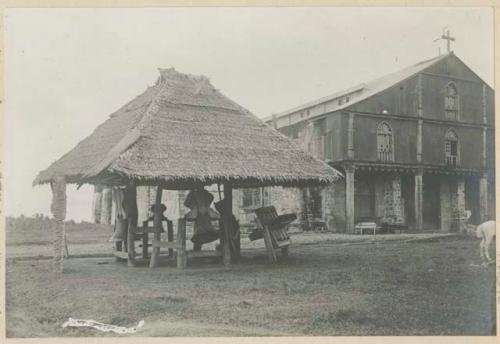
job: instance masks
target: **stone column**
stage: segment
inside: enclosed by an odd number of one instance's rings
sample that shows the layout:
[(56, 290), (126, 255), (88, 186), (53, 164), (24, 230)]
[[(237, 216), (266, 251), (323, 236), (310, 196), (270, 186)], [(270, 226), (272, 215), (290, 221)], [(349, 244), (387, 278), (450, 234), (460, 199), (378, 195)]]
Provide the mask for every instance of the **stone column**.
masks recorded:
[(488, 198), (488, 184), (487, 175), (486, 173), (480, 178), (479, 183), (479, 187), (480, 209), (480, 221), (481, 223), (488, 220), (489, 219)]
[(301, 226), (303, 231), (309, 231), (311, 230), (310, 217), (310, 195), (309, 188), (307, 187), (303, 187), (301, 188), (300, 209), (300, 220)]
[(352, 165), (346, 165), (345, 168), (346, 195), (346, 233), (354, 233), (354, 198), (355, 194), (354, 185), (355, 167)]
[(53, 264), (53, 268), (55, 272), (63, 272), (63, 255), (65, 231), (65, 226), (64, 222), (66, 215), (66, 185), (64, 176), (56, 176), (51, 183), (52, 195), (51, 211), (55, 220), (53, 244), (54, 251)]
[(94, 195), (92, 207), (92, 217), (91, 222), (97, 224), (99, 224), (101, 219), (102, 203), (102, 191), (103, 189), (101, 185), (95, 185), (94, 188)]
[(385, 184), (385, 194), (384, 201), (385, 205), (384, 210), (384, 216), (386, 221), (392, 223), (403, 223), (401, 197), (401, 178), (398, 174), (397, 176), (391, 176)]
[(440, 205), (441, 227), (441, 231), (445, 232), (449, 232), (451, 228), (451, 219), (452, 207), (450, 182), (448, 177), (441, 177), (440, 188)]
[(462, 178), (457, 181), (456, 204), (456, 208), (458, 227), (458, 231), (461, 232), (465, 230), (466, 229), (465, 208), (465, 182), (464, 178)]
[(423, 171), (420, 170), (415, 173), (415, 189), (414, 193), (415, 197), (415, 227), (416, 231), (423, 231)]
[(326, 225), (326, 229), (331, 231), (335, 231), (334, 215), (335, 201), (335, 191), (333, 185), (327, 185), (322, 190), (322, 216), (324, 220)]
[(105, 188), (102, 190), (101, 203), (102, 203), (101, 212), (100, 223), (103, 224), (111, 224), (112, 210), (112, 199), (111, 188)]

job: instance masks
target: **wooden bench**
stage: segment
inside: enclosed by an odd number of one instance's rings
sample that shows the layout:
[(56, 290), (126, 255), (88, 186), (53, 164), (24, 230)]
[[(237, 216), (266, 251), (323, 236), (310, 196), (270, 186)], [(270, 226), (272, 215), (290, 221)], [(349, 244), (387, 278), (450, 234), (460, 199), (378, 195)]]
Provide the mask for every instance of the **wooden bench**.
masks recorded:
[[(150, 222), (154, 222), (152, 218), (149, 219), (143, 222), (143, 226), (133, 227), (134, 237), (134, 241), (142, 241), (142, 243), (138, 246), (142, 248), (142, 259), (146, 259), (150, 258), (149, 251), (149, 247), (156, 248), (154, 247), (159, 247), (159, 240), (155, 238), (160, 236), (161, 232), (164, 232), (163, 226), (159, 228), (155, 228), (153, 224), (149, 225)], [(127, 239), (120, 241), (115, 241), (115, 248), (114, 255), (120, 259), (129, 259)], [(173, 222), (165, 218), (164, 220), (167, 224), (167, 239), (169, 243), (173, 243)], [(169, 257), (173, 257), (173, 247), (169, 247), (168, 253)], [(149, 242), (149, 233), (153, 233), (155, 237), (151, 243)], [(135, 259), (135, 252), (132, 252), (132, 255)]]
[(366, 231), (370, 231), (374, 235), (376, 234), (377, 230), (381, 230), (380, 229), (376, 222), (372, 222), (364, 221), (365, 222), (360, 222), (356, 223), (354, 230), (354, 234), (359, 234), (363, 235)]
[(277, 262), (276, 253), (277, 250), (281, 250), (283, 258), (288, 256), (288, 247), (291, 242), (287, 230), (289, 224), (297, 218), (296, 214), (290, 214), (278, 215), (274, 206), (269, 206), (256, 209), (255, 212), (262, 227), (261, 232), (262, 236), (260, 236), (259, 231), (256, 231), (249, 236), (252, 241), (260, 238), (264, 238), (265, 243), (269, 258), (271, 262)]

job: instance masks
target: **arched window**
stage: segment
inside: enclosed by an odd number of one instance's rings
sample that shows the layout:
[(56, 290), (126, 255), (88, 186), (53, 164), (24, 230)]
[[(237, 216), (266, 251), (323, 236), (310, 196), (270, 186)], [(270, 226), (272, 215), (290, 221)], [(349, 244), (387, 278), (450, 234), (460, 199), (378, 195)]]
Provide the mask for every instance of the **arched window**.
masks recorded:
[(460, 162), (459, 147), (459, 142), (457, 134), (451, 128), (446, 132), (445, 139), (445, 152), (446, 164), (452, 166), (458, 166)]
[(457, 89), (454, 83), (450, 82), (446, 87), (445, 104), (445, 116), (447, 120), (458, 120), (459, 108), (459, 97)]
[(394, 161), (394, 153), (393, 134), (392, 129), (388, 123), (384, 121), (379, 124), (377, 130), (377, 149), (378, 159), (382, 161)]

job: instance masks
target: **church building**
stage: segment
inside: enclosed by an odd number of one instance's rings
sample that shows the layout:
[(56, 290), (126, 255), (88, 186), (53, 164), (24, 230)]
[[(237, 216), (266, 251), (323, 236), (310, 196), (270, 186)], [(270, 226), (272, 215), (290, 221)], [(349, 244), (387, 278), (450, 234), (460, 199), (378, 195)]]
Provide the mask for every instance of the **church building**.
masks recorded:
[(294, 140), (306, 150), (342, 172), (345, 181), (320, 190), (313, 188), (301, 193), (307, 195), (314, 211), (324, 222), (329, 230), (352, 233), (357, 222), (368, 221), (401, 225), (415, 231), (429, 230), (456, 231), (466, 221), (470, 210), (469, 223), (477, 223), (494, 218), (494, 90), (452, 52), (421, 62), (397, 72), (308, 103), (264, 119), (268, 124)]

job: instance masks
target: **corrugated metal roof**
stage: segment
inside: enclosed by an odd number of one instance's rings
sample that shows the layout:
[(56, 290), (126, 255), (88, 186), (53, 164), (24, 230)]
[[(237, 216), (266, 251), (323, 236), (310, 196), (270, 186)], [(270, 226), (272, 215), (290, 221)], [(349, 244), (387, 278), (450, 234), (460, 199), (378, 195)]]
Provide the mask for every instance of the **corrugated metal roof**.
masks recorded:
[[(340, 104), (334, 104), (330, 107), (329, 112), (341, 110), (345, 108), (370, 97), (385, 90), (390, 87), (415, 75), (429, 67), (453, 54), (453, 52), (427, 60), (418, 63), (398, 71), (373, 80), (318, 99), (304, 104), (274, 115), (277, 119), (294, 113), (302, 111), (307, 109), (349, 95), (350, 98), (348, 102), (343, 102)], [(268, 122), (273, 119), (273, 115), (264, 118), (264, 121)]]

